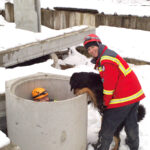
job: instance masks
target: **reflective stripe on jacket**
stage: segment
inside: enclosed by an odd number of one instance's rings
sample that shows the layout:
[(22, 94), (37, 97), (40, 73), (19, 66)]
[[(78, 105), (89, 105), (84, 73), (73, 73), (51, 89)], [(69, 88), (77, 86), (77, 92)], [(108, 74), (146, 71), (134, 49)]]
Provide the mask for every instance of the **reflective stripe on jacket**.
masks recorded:
[[(145, 96), (143, 92), (140, 84), (135, 74), (131, 68), (129, 66), (125, 60), (116, 53), (114, 51), (107, 49), (100, 59), (100, 62), (98, 67), (101, 78), (102, 78), (103, 84), (104, 103), (107, 107), (108, 108), (114, 108), (123, 106), (137, 102), (144, 98)], [(104, 46), (100, 46), (100, 48), (104, 48)]]

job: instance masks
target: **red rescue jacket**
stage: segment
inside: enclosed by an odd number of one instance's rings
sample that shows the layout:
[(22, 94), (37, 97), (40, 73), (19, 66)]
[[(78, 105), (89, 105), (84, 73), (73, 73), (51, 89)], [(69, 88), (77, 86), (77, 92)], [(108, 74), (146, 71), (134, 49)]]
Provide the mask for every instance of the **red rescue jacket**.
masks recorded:
[(137, 102), (143, 99), (145, 96), (143, 92), (140, 84), (138, 80), (138, 79), (133, 71), (129, 66), (126, 61), (115, 52), (111, 50), (109, 50), (106, 46), (102, 45), (100, 45), (99, 48), (99, 55), (96, 63), (101, 77), (103, 82), (103, 83), (104, 105), (107, 106), (108, 109), (113, 108), (120, 107)]

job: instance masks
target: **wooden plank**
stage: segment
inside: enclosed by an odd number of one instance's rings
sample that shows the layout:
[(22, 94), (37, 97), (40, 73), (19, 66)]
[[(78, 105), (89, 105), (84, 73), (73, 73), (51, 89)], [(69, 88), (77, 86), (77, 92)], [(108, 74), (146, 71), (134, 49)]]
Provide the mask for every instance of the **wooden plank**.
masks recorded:
[(5, 94), (0, 94), (0, 130), (5, 131), (6, 131), (6, 113), (5, 100)]

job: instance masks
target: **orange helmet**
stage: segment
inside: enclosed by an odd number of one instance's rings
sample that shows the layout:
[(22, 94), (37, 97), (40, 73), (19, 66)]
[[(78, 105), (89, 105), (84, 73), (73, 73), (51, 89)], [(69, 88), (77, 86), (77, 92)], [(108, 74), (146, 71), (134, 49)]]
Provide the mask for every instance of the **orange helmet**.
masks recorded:
[(35, 88), (32, 92), (32, 97), (35, 101), (36, 100), (40, 99), (46, 96), (48, 96), (48, 92), (43, 88)]

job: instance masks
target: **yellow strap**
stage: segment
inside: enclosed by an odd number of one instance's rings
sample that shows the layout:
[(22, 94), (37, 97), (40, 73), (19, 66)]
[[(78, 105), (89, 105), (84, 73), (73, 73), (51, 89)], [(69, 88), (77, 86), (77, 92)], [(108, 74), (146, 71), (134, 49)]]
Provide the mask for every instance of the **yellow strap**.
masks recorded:
[(120, 60), (114, 57), (108, 56), (102, 56), (101, 61), (104, 60), (110, 60), (116, 63), (119, 67), (119, 68), (124, 75), (127, 76), (132, 70), (129, 66), (126, 70), (125, 68), (120, 61)]
[(117, 99), (112, 99), (110, 102), (110, 104), (114, 104), (127, 102), (135, 99), (141, 96), (143, 93), (142, 88), (140, 91), (135, 94), (132, 95), (128, 97)]
[(108, 95), (113, 95), (114, 90), (107, 90), (103, 89), (103, 94)]

